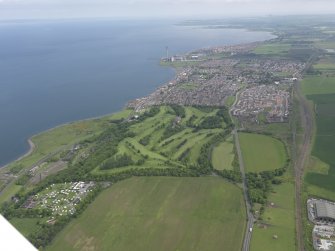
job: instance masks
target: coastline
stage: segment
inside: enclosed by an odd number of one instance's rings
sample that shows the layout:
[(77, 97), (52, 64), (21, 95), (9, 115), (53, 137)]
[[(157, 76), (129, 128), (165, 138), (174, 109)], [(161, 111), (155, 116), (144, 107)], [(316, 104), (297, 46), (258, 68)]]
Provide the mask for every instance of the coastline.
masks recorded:
[(27, 157), (33, 153), (37, 146), (37, 145), (34, 144), (33, 139), (35, 137), (41, 134), (46, 133), (53, 130), (58, 128), (76, 123), (93, 120), (100, 119), (104, 118), (105, 117), (111, 116), (126, 109), (130, 109), (125, 106), (122, 109), (114, 112), (98, 116), (84, 119), (67, 122), (60, 124), (50, 128), (37, 133), (29, 137), (26, 141), (27, 142), (29, 147), (28, 151), (17, 157), (17, 158), (2, 166), (0, 166), (0, 170), (2, 170), (6, 168), (13, 163), (21, 160), (26, 157)]
[[(2, 166), (0, 166), (0, 170), (2, 170), (6, 168), (11, 164), (15, 162), (19, 161), (33, 153), (36, 148), (36, 146), (33, 142), (32, 139), (35, 135), (34, 135), (25, 141), (28, 143), (29, 147), (28, 151), (22, 155), (20, 156), (16, 159)], [(42, 133), (44, 132), (40, 132), (39, 134), (41, 133)], [(38, 135), (37, 133), (36, 136), (37, 135)]]

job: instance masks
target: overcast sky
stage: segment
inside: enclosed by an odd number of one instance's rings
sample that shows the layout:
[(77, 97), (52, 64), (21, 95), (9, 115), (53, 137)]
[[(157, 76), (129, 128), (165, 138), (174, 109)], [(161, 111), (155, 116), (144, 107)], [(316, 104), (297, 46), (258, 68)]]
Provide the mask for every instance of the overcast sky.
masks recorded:
[(65, 18), (88, 17), (113, 17), (117, 18), (124, 17), (126, 18), (131, 17), (135, 18), (142, 17), (150, 18), (165, 17), (191, 17), (195, 18), (200, 17), (215, 17), (246, 16), (269, 15), (294, 14), (319, 14), (324, 13), (331, 14), (335, 13), (335, 0), (0, 0), (0, 19), (44, 18)]

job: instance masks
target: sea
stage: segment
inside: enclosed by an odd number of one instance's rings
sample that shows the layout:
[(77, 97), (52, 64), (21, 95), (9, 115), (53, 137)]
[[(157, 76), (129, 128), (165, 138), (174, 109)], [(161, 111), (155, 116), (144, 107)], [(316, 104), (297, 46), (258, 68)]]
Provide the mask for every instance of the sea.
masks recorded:
[(243, 29), (216, 29), (198, 26), (184, 26), (178, 25), (178, 21), (156, 20), (133, 20), (81, 19), (83, 20), (0, 21), (0, 166), (7, 164), (27, 152), (29, 148), (27, 141), (32, 135), (64, 123), (105, 115), (121, 110), (129, 100), (145, 96), (174, 77), (174, 69), (160, 66), (158, 61), (166, 55), (166, 46), (168, 46), (170, 55), (188, 52), (196, 49), (214, 46), (238, 44), (270, 39), (275, 36), (267, 32), (248, 31)]

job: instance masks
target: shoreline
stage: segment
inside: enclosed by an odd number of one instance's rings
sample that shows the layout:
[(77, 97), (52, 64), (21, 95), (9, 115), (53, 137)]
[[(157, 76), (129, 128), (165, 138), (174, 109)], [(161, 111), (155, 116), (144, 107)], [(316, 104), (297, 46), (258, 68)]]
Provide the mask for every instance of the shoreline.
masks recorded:
[(46, 133), (53, 130), (61, 127), (64, 126), (70, 125), (75, 123), (88, 121), (97, 119), (101, 119), (108, 116), (111, 116), (126, 109), (131, 109), (124, 106), (121, 110), (98, 116), (84, 119), (69, 121), (71, 122), (66, 122), (52, 127), (48, 129), (41, 131), (35, 134), (30, 136), (29, 138), (24, 141), (27, 143), (28, 143), (29, 149), (23, 154), (22, 154), (15, 159), (2, 166), (0, 166), (0, 170), (2, 170), (6, 168), (11, 164), (15, 162), (19, 161), (33, 153), (37, 146), (34, 143), (32, 139), (37, 136), (41, 134)]
[[(0, 170), (2, 170), (6, 168), (11, 164), (15, 162), (19, 161), (33, 153), (36, 148), (36, 145), (33, 143), (32, 138), (32, 137), (36, 136), (34, 134), (33, 136), (27, 139), (26, 142), (28, 143), (29, 147), (28, 151), (14, 160), (2, 166), (0, 166)], [(44, 132), (39, 132), (42, 133)], [(38, 135), (37, 133), (36, 135)]]

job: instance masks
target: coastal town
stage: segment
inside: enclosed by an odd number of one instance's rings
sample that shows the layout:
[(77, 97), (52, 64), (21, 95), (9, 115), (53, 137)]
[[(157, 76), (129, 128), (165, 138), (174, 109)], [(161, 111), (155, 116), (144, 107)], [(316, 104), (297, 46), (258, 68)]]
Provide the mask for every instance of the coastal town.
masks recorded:
[[(237, 117), (243, 120), (248, 120), (257, 123), (261, 121), (270, 123), (279, 122), (286, 122), (289, 116), (290, 108), (290, 91), (291, 87), (297, 80), (301, 79), (302, 72), (305, 68), (305, 64), (298, 61), (286, 59), (255, 57), (252, 52), (258, 44), (254, 43), (252, 44), (220, 47), (200, 50), (183, 56), (175, 56), (162, 59), (162, 64), (176, 66), (177, 72), (176, 76), (173, 80), (157, 89), (148, 96), (134, 100), (128, 103), (128, 107), (134, 108), (135, 112), (140, 112), (150, 106), (168, 104), (175, 104), (189, 106), (231, 106), (232, 114)], [(236, 98), (235, 102), (230, 102)]]

